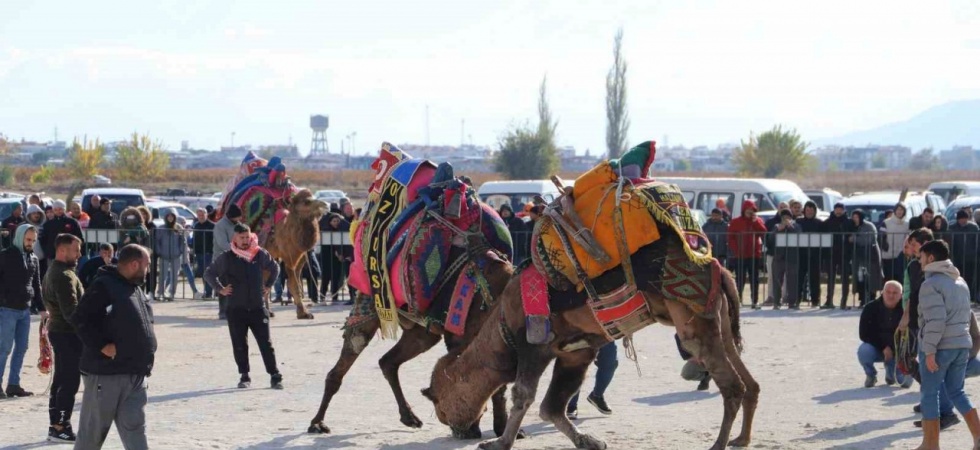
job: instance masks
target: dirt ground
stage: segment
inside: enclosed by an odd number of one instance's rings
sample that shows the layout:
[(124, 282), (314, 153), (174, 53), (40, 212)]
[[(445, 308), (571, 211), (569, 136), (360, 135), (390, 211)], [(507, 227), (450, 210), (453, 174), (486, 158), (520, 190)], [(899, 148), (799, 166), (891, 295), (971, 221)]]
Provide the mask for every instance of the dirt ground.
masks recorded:
[[(148, 432), (151, 448), (185, 449), (266, 448), (329, 448), (411, 450), (476, 448), (477, 441), (457, 441), (450, 438), (448, 428), (437, 422), (430, 404), (418, 391), (428, 384), (430, 368), (443, 351), (441, 346), (402, 367), (401, 376), (406, 395), (425, 424), (421, 430), (404, 428), (399, 422), (395, 402), (376, 362), (394, 343), (376, 339), (353, 368), (327, 414), (326, 422), (334, 435), (308, 435), (305, 431), (319, 403), (324, 377), (339, 353), (345, 306), (317, 306), (315, 321), (297, 321), (288, 307), (275, 307), (281, 314), (272, 320), (273, 338), (287, 389), (281, 392), (268, 389), (268, 377), (262, 374), (257, 348), (252, 344), (253, 388), (245, 390), (234, 389), (238, 378), (225, 325), (217, 320), (215, 302), (179, 301), (154, 305), (159, 346), (153, 376), (149, 379)], [(919, 400), (916, 387), (907, 390), (880, 385), (869, 390), (863, 387), (864, 376), (855, 358), (859, 311), (743, 310), (744, 360), (763, 387), (751, 449), (851, 449), (862, 450), (915, 448), (921, 435), (911, 422), (917, 418), (911, 407)], [(707, 449), (714, 440), (722, 414), (721, 399), (715, 386), (706, 392), (695, 392), (695, 384), (679, 378), (681, 363), (669, 328), (653, 325), (636, 335), (640, 369), (620, 353), (619, 369), (606, 398), (615, 414), (604, 417), (583, 400), (578, 425), (585, 431), (606, 440), (610, 449)], [(38, 397), (0, 401), (0, 448), (33, 448), (45, 445), (47, 397)], [(516, 444), (515, 449), (564, 449), (573, 447), (565, 437), (538, 419), (536, 404), (523, 425), (531, 437)], [(37, 345), (36, 318), (22, 384), (31, 391), (42, 392), (48, 380), (36, 371)], [(944, 448), (970, 448), (970, 436), (964, 423), (942, 433)], [(975, 402), (980, 401), (980, 385), (970, 379), (966, 389)], [(105, 448), (120, 448), (118, 437), (112, 430)], [(491, 437), (489, 414), (483, 420), (484, 438)], [(590, 375), (585, 387), (590, 390), (593, 381)]]

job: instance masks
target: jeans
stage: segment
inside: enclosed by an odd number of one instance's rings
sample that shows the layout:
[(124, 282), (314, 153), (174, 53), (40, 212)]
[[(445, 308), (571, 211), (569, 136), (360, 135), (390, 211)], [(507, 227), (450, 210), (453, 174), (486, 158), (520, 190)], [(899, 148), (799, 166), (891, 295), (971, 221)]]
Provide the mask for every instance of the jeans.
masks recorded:
[[(921, 381), (921, 402), (922, 416), (925, 421), (939, 419), (944, 398), (951, 404), (963, 415), (974, 408), (964, 391), (964, 385), (969, 349), (947, 349), (937, 351), (935, 355), (936, 362), (939, 368), (936, 372), (930, 372), (926, 366), (926, 353), (919, 352), (919, 366)], [(946, 395), (942, 395), (944, 390)]]
[(240, 374), (248, 374), (250, 369), (247, 338), (250, 329), (258, 345), (267, 373), (273, 375), (278, 373), (275, 352), (271, 342), (268, 312), (264, 309), (248, 310), (231, 308), (226, 311), (230, 337), (232, 342), (234, 358)]
[(895, 357), (886, 362), (884, 359), (884, 353), (868, 343), (862, 342), (857, 351), (857, 358), (864, 371), (867, 376), (877, 376), (877, 372), (873, 364), (879, 362), (884, 362), (886, 374), (886, 378), (896, 378), (899, 383), (904, 382), (904, 374), (895, 371), (897, 361)]
[(163, 298), (165, 291), (168, 291), (171, 298), (175, 296), (178, 276), (180, 269), (181, 261), (179, 257), (178, 258), (168, 259), (161, 258), (159, 266), (160, 268), (159, 282), (157, 286), (157, 297)]
[[(616, 341), (607, 344), (599, 349), (595, 362), (597, 369), (594, 389), (590, 395), (595, 395), (601, 399), (611, 382), (618, 365)], [(579, 396), (577, 392), (571, 399), (567, 407), (568, 412), (577, 410), (577, 404)]]
[(13, 354), (10, 360), (10, 371), (8, 385), (20, 385), (20, 374), (28, 347), (30, 327), (31, 322), (29, 309), (19, 310), (0, 307), (0, 385), (2, 385), (7, 360), (13, 348)]
[[(196, 256), (196, 262), (199, 273), (203, 274), (207, 267), (211, 265), (213, 257), (210, 253), (203, 253), (205, 254), (198, 253)], [(204, 282), (204, 295), (208, 297), (212, 296), (213, 292), (212, 287), (206, 282)]]
[[(188, 259), (183, 259), (181, 266), (181, 269), (191, 289), (193, 294), (198, 294), (198, 290), (196, 284), (195, 276)], [(176, 279), (173, 284), (176, 285)]]

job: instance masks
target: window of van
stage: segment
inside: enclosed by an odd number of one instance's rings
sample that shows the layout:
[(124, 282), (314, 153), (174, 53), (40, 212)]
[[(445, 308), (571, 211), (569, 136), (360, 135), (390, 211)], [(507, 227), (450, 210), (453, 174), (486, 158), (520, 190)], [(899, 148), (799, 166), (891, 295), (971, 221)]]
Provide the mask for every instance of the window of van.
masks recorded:
[[(772, 204), (773, 205), (777, 205), (781, 202), (785, 202), (788, 204), (791, 200), (796, 199), (804, 202), (809, 199), (804, 194), (803, 198), (798, 198), (799, 191), (782, 191), (780, 192), (769, 192), (768, 197)], [(775, 206), (771, 206), (771, 209), (775, 209)]]
[[(107, 194), (105, 195), (101, 195), (102, 198), (108, 198), (111, 202), (111, 212), (118, 217), (125, 208), (132, 206), (139, 206), (146, 205), (142, 197), (135, 195), (125, 195)], [(82, 205), (90, 205), (91, 199), (91, 195), (85, 195), (82, 200)]]
[[(495, 210), (499, 210), (502, 205), (508, 202), (516, 213), (524, 210), (524, 206), (528, 203), (533, 203), (535, 196), (540, 194), (524, 193), (518, 194), (498, 194), (484, 195), (480, 196), (482, 201), (486, 203)], [(546, 203), (551, 203), (555, 198), (552, 193), (547, 193), (541, 196)]]
[(767, 196), (759, 193), (745, 193), (742, 197), (742, 202), (749, 200), (753, 201), (756, 205), (759, 211), (769, 211), (777, 209), (772, 203)]
[(724, 201), (728, 210), (732, 211), (733, 204), (735, 196), (734, 193), (726, 192), (703, 192), (698, 195), (697, 208), (703, 211), (707, 214), (710, 214), (710, 211), (716, 207), (716, 202), (720, 199)]

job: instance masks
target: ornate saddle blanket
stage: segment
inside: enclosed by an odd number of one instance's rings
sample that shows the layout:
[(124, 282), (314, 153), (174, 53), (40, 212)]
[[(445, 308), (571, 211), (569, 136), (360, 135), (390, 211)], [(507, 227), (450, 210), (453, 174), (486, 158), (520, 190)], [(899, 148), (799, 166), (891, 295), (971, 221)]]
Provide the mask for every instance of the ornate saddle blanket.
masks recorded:
[(242, 160), (239, 172), (226, 188), (219, 211), (222, 216), (231, 204), (235, 204), (242, 210), (244, 223), (250, 226), (258, 236), (260, 245), (264, 246), (274, 226), (285, 218), (288, 212), (283, 201), (299, 191), (286, 175), (286, 169), (279, 157), (274, 157), (267, 161), (250, 152)]
[[(379, 175), (370, 190), (367, 204), (352, 228), (355, 254), (349, 282), (361, 292), (370, 293), (382, 325), (382, 337), (396, 337), (398, 327), (397, 317), (399, 309), (426, 324), (433, 322), (445, 325), (447, 331), (462, 335), (466, 311), (477, 293), (488, 297), (489, 290), (476, 263), (469, 257), (471, 251), (495, 250), (510, 259), (513, 253), (511, 239), (506, 226), (494, 210), (478, 201), (474, 190), (454, 177), (451, 165), (443, 163), (437, 167), (427, 160), (414, 159), (389, 143), (385, 143), (374, 166)], [(487, 249), (474, 249), (464, 234), (481, 234), (486, 243)], [(438, 293), (452, 287), (452, 303), (433, 305)], [(453, 247), (466, 250), (453, 252)]]

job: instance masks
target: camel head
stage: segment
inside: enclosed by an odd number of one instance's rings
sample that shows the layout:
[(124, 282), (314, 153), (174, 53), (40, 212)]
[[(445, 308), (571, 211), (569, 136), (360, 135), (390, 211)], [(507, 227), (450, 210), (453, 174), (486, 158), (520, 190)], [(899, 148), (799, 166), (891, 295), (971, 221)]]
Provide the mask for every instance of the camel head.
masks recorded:
[(329, 209), (328, 205), (324, 202), (315, 198), (310, 190), (306, 189), (302, 189), (290, 198), (287, 205), (290, 215), (296, 217), (303, 219), (308, 219), (317, 220), (326, 213)]
[(430, 387), (421, 390), (422, 395), (433, 402), (437, 418), (442, 423), (450, 427), (453, 437), (460, 439), (475, 439), (481, 436), (479, 425), (482, 416), (486, 409), (486, 398), (482, 403), (478, 402), (467, 401), (466, 382), (460, 379), (453, 369), (459, 354), (451, 353), (439, 359), (433, 371)]

